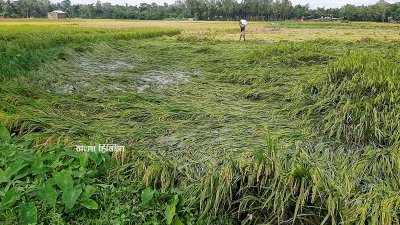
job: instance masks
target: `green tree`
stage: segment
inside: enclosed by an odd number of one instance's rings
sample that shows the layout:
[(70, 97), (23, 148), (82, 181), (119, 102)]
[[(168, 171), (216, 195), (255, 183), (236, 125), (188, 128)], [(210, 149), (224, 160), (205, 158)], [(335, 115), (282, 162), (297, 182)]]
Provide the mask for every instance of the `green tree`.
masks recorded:
[(341, 8), (340, 7), (339, 13), (340, 17), (341, 17), (347, 20), (351, 20), (350, 21), (355, 19), (355, 14), (357, 9), (356, 6), (348, 4), (346, 5)]
[(71, 13), (71, 1), (69, 0), (63, 0), (61, 3), (61, 9), (67, 13), (67, 15), (69, 15), (70, 17)]
[(387, 13), (389, 8), (389, 3), (388, 3), (384, 0), (378, 0), (380, 1), (376, 4), (377, 8), (377, 13), (382, 22), (386, 21), (387, 19), (387, 15), (388, 17)]
[(94, 16), (97, 18), (102, 18), (103, 16), (103, 8), (101, 3), (100, 0), (97, 0), (96, 4), (95, 5), (95, 9)]

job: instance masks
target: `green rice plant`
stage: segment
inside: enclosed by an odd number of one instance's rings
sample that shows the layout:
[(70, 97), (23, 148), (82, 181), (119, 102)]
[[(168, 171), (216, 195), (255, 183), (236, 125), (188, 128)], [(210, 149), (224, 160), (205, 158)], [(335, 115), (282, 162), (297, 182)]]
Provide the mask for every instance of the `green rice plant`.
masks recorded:
[(400, 132), (398, 132), (399, 122), (399, 109), (400, 94), (399, 89), (400, 85), (399, 78), (400, 76), (399, 57), (397, 53), (392, 51), (370, 52), (358, 51), (345, 56), (330, 65), (327, 71), (328, 75), (325, 80), (320, 83), (317, 92), (314, 96), (315, 101), (309, 108), (312, 116), (321, 117), (321, 122), (323, 126), (322, 131), (329, 137), (337, 138), (349, 143), (362, 144), (370, 143), (385, 146), (391, 146), (399, 142), (400, 136)]
[[(135, 174), (129, 177), (133, 181), (144, 181), (151, 188), (166, 188), (165, 190), (177, 187), (182, 190), (182, 204), (186, 207), (197, 209), (203, 219), (213, 221), (214, 224), (235, 224), (239, 223), (254, 224), (340, 224), (344, 223), (393, 224), (398, 224), (397, 209), (400, 205), (400, 201), (398, 196), (400, 171), (399, 149), (381, 149), (373, 147), (367, 148), (363, 151), (342, 146), (332, 146), (328, 143), (298, 143), (285, 147), (269, 137), (267, 141), (267, 148), (250, 154), (242, 154), (227, 158), (222, 165), (209, 171), (205, 174), (189, 174), (182, 171), (189, 169), (171, 162), (167, 164), (160, 163), (160, 159), (145, 152), (140, 152), (140, 158), (132, 159), (130, 164), (120, 168), (119, 173)], [(138, 176), (145, 171), (138, 168), (144, 161), (148, 165), (147, 169), (157, 165), (157, 170), (149, 169), (146, 176)], [(175, 184), (162, 182), (166, 173), (175, 174), (173, 178)], [(231, 221), (217, 222), (228, 214), (232, 214)], [(175, 172), (168, 170), (172, 166)], [(149, 180), (149, 176), (154, 178)]]
[[(113, 29), (87, 28), (74, 26), (70, 27), (65, 26), (37, 25), (1, 25), (0, 30), (0, 80), (7, 78), (14, 77), (20, 74), (24, 74), (37, 68), (42, 62), (59, 58), (65, 59), (63, 48), (67, 45), (74, 45), (94, 42), (116, 40), (146, 39), (163, 36), (172, 36), (180, 33), (179, 29), (163, 28), (147, 28), (125, 29)], [(78, 51), (83, 50), (83, 47), (75, 48)]]
[(262, 64), (267, 63), (271, 65), (279, 63), (283, 65), (291, 67), (310, 66), (316, 64), (323, 64), (328, 62), (334, 57), (321, 49), (326, 47), (321, 45), (317, 39), (316, 41), (312, 41), (303, 43), (286, 43), (282, 42), (262, 49), (258, 49), (252, 54), (247, 58), (250, 63)]

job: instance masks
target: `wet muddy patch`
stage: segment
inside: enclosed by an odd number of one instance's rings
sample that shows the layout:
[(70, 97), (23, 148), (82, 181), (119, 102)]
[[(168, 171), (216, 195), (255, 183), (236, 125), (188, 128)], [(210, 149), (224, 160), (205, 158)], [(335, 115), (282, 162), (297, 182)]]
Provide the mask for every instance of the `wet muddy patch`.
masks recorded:
[(91, 76), (95, 75), (112, 76), (120, 75), (122, 71), (123, 72), (129, 71), (129, 70), (134, 68), (135, 66), (133, 63), (121, 60), (116, 60), (116, 59), (104, 61), (98, 61), (92, 60), (85, 58), (78, 60), (80, 61), (76, 63), (76, 66), (82, 74), (82, 75)]
[(143, 74), (138, 76), (137, 85), (136, 89), (138, 93), (141, 93), (147, 90), (161, 89), (171, 84), (176, 84), (185, 83), (189, 82), (192, 77), (198, 76), (198, 74), (194, 73), (185, 72), (179, 71), (166, 71), (157, 70), (153, 71), (148, 72), (150, 73)]
[(190, 82), (191, 79), (197, 75), (193, 76), (193, 74), (189, 72), (175, 71), (163, 71), (157, 70), (155, 71), (151, 71), (141, 74), (132, 74), (126, 73), (123, 75), (120, 74), (118, 78), (114, 77), (107, 77), (108, 74), (104, 75), (100, 74), (95, 77), (91, 77), (75, 75), (69, 77), (68, 81), (65, 80), (52, 82), (48, 91), (51, 92), (61, 94), (86, 93), (88, 92), (99, 93), (131, 92), (139, 93), (148, 92), (160, 92), (178, 85)]
[(70, 69), (57, 75), (56, 79), (53, 79), (48, 87), (48, 92), (61, 94), (88, 93), (101, 93), (103, 94), (121, 92), (133, 92), (137, 93), (150, 92), (157, 92), (162, 91), (172, 86), (190, 82), (194, 78), (199, 76), (200, 74), (196, 72), (191, 72), (175, 70), (164, 70), (160, 69), (154, 70), (144, 69), (140, 68), (140, 60), (136, 63), (121, 59), (114, 59), (107, 61), (103, 59), (99, 60), (91, 60), (87, 58), (81, 58), (70, 64)]

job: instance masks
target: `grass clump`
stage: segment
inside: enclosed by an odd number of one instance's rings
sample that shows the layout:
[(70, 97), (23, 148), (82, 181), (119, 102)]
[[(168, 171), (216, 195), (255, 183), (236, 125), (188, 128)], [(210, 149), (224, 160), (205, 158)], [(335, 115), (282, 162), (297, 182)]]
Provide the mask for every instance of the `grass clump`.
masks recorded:
[(339, 59), (330, 65), (328, 71), (328, 76), (317, 84), (312, 89), (317, 93), (313, 96), (315, 101), (310, 108), (313, 116), (321, 117), (321, 121), (324, 125), (322, 131), (330, 137), (341, 139), (348, 143), (362, 144), (364, 145), (369, 143), (384, 146), (391, 146), (397, 143), (400, 138), (399, 125), (400, 81), (399, 83), (400, 69), (398, 65), (399, 57), (396, 53), (386, 50), (387, 51), (373, 52), (359, 51), (351, 53)]

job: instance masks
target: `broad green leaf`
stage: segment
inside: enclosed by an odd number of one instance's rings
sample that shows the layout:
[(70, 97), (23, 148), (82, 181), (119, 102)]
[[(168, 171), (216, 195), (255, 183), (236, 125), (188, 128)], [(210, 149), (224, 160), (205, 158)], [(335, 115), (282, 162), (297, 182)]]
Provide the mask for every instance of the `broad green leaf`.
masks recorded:
[(23, 164), (25, 163), (21, 160), (20, 160), (16, 162), (15, 162), (9, 167), (4, 171), (5, 175), (8, 180), (11, 180), (11, 177), (15, 175), (22, 169), (29, 164)]
[(176, 215), (173, 220), (172, 223), (172, 225), (184, 225), (181, 221), (178, 215)]
[(25, 162), (26, 163), (33, 164), (37, 158), (34, 154), (33, 152), (24, 152), (19, 151), (18, 154), (16, 154), (15, 158), (19, 160), (21, 160)]
[(80, 164), (80, 166), (85, 167), (87, 166), (88, 158), (87, 154), (80, 153), (74, 150), (68, 149), (66, 149), (65, 152), (66, 155), (73, 157), (79, 160)]
[(175, 195), (171, 202), (170, 201), (170, 205), (172, 205), (176, 206), (178, 204), (179, 200), (179, 195)]
[(71, 172), (59, 172), (55, 175), (55, 179), (58, 186), (64, 191), (68, 189), (72, 189), (73, 185), (73, 179), (70, 173)]
[(13, 206), (14, 203), (20, 199), (20, 194), (16, 188), (12, 188), (7, 191), (2, 199), (1, 204), (1, 209), (7, 209), (12, 206)]
[(10, 180), (6, 175), (5, 171), (4, 171), (0, 169), (0, 185), (2, 183), (6, 183), (10, 181)]
[(51, 178), (47, 180), (46, 183), (46, 184), (51, 186), (56, 185), (56, 181), (55, 178)]
[(23, 139), (23, 146), (26, 147), (30, 147), (33, 143), (35, 139), (37, 136), (36, 134), (32, 133), (25, 135)]
[(62, 150), (59, 150), (55, 149), (54, 152), (49, 152), (49, 154), (47, 154), (48, 159), (52, 160), (50, 165), (47, 165), (52, 168), (56, 168), (64, 165), (64, 163), (61, 159), (64, 155)]
[(35, 175), (43, 174), (49, 171), (50, 169), (49, 167), (45, 166), (42, 160), (41, 159), (37, 159), (32, 166), (32, 174)]
[(30, 168), (25, 167), (24, 169), (20, 171), (21, 172), (16, 175), (15, 176), (13, 179), (14, 180), (19, 180), (24, 177), (29, 175), (33, 172), (30, 170)]
[(84, 157), (84, 154), (80, 153), (77, 152), (77, 151), (69, 149), (64, 149), (64, 154), (75, 158), (78, 159), (80, 159)]
[(144, 190), (143, 190), (141, 194), (141, 198), (142, 204), (145, 204), (152, 200), (153, 196), (155, 191), (149, 188), (148, 188)]
[(56, 190), (50, 184), (46, 183), (46, 184), (39, 188), (38, 189), (38, 194), (40, 199), (45, 201), (50, 205), (53, 207), (55, 207), (57, 199), (58, 194)]
[(85, 197), (86, 195), (89, 199), (98, 189), (98, 188), (94, 186), (90, 185), (89, 185), (85, 187)]
[(174, 205), (167, 205), (165, 211), (165, 216), (167, 221), (166, 221), (168, 225), (170, 225), (171, 224), (174, 217), (176, 213), (176, 206)]
[(22, 202), (19, 204), (20, 214), (20, 223), (24, 225), (33, 224), (37, 222), (37, 209), (34, 203), (33, 202), (27, 203), (29, 204), (23, 203)]
[(88, 154), (90, 159), (97, 165), (99, 165), (103, 160), (102, 156), (101, 158), (101, 153), (97, 152), (90, 152), (86, 153)]
[(8, 130), (4, 125), (0, 124), (0, 140), (5, 140), (3, 141), (10, 142), (11, 140), (11, 136)]
[(81, 203), (81, 205), (88, 209), (98, 209), (98, 204), (93, 200), (89, 198), (84, 198)]
[(66, 209), (71, 209), (75, 204), (77, 200), (82, 192), (82, 189), (80, 188), (74, 188), (70, 187), (72, 188), (68, 188), (64, 190), (63, 189), (62, 200), (65, 205)]
[(80, 166), (83, 167), (87, 167), (89, 160), (89, 155), (87, 154), (83, 154), (83, 156), (80, 160)]
[(73, 171), (72, 174), (75, 178), (81, 178), (86, 175), (86, 171), (82, 170), (75, 170), (77, 171)]
[(16, 155), (16, 153), (19, 153), (20, 151), (16, 146), (12, 145), (7, 145), (9, 146), (4, 145), (5, 147), (1, 149), (1, 151), (0, 155), (4, 155), (6, 157), (12, 157)]
[(111, 158), (109, 154), (105, 153), (101, 153), (102, 161), (105, 168), (106, 166), (106, 168), (110, 166), (111, 162)]

